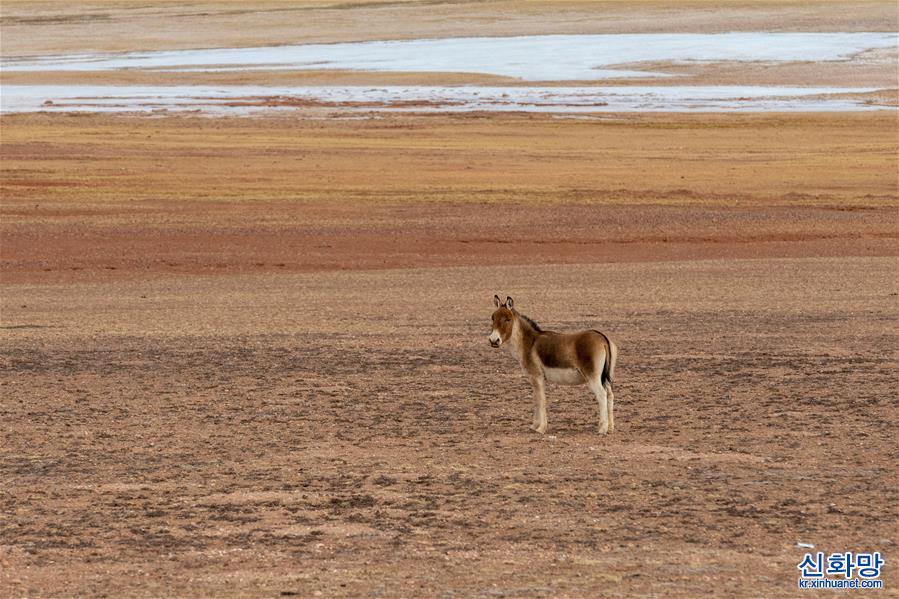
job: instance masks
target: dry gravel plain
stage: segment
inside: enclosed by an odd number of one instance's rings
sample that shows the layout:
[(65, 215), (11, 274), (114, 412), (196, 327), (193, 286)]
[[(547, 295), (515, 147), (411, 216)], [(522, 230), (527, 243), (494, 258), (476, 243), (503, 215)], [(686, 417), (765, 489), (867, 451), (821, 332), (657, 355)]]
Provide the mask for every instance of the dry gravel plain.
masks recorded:
[[(795, 597), (802, 541), (824, 551), (881, 551), (886, 559), (882, 597), (899, 594), (897, 435), (899, 257), (896, 113), (697, 115), (373, 115), (351, 120), (313, 109), (295, 118), (202, 118), (191, 116), (3, 115), (0, 128), (0, 596), (505, 597)], [(895, 31), (897, 15), (890, 2), (683, 2), (674, 10), (667, 2), (325, 2), (298, 4), (75, 2), (3, 2), (3, 56), (479, 34), (764, 30)], [(584, 389), (550, 389), (548, 435), (530, 432), (530, 389), (512, 357), (486, 343), (493, 293), (512, 295), (523, 312), (552, 329), (603, 328), (619, 345), (615, 434), (599, 436), (595, 404)], [(818, 80), (814, 65), (789, 65), (750, 76), (768, 82)], [(883, 81), (884, 70), (828, 69), (834, 85)], [(360, 82), (365, 74), (284, 73), (272, 81)], [(73, 81), (52, 74), (0, 76), (2, 82)], [(701, 82), (728, 82), (734, 65), (717, 65)]]
[[(15, 286), (4, 291), (2, 506), (3, 585), (9, 595), (488, 596), (792, 596), (803, 541), (826, 549), (895, 551), (897, 511), (895, 372), (896, 263), (894, 258), (805, 258), (540, 266), (426, 268), (376, 271), (169, 277), (155, 280)], [(595, 404), (581, 388), (550, 391), (550, 433), (542, 437), (529, 431), (530, 389), (509, 354), (489, 347), (486, 338), (492, 291), (513, 294), (523, 311), (552, 328), (603, 327), (621, 344), (615, 434), (598, 436)], [(887, 589), (899, 582), (888, 567)]]

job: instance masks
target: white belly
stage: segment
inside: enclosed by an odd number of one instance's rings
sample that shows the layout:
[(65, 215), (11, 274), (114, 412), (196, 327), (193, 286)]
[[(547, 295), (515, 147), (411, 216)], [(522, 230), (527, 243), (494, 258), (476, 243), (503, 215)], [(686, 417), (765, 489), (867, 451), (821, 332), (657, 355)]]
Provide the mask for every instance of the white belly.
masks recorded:
[(571, 368), (545, 368), (544, 373), (546, 381), (552, 384), (565, 385), (579, 385), (585, 383), (585, 379), (583, 378), (578, 370)]

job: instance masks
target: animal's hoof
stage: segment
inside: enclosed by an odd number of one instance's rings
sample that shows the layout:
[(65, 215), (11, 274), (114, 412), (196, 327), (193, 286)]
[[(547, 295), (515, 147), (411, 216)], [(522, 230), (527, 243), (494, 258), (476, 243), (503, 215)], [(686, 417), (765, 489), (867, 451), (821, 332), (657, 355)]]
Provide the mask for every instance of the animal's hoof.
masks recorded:
[(598, 429), (598, 433), (602, 435), (609, 434), (607, 433), (611, 432), (611, 429), (607, 427), (601, 427)]
[(534, 431), (541, 434), (545, 434), (547, 426), (532, 425), (530, 428)]

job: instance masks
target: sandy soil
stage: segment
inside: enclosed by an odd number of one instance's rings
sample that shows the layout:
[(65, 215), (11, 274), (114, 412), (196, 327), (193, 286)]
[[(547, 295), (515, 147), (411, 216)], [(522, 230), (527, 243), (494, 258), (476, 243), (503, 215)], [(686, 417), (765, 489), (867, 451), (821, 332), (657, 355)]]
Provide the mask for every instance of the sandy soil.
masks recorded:
[[(893, 594), (899, 581), (894, 567), (897, 511), (895, 372), (896, 258), (808, 258), (548, 266), (474, 267), (359, 272), (167, 278), (163, 280), (7, 287), (3, 295), (2, 453), (0, 587), (9, 595), (422, 596), (667, 596), (794, 596), (801, 541), (825, 550), (883, 551), (888, 559), (883, 578)], [(603, 327), (620, 343), (616, 434), (597, 436), (595, 404), (582, 389), (551, 389), (549, 435), (529, 432), (529, 387), (509, 354), (488, 348), (486, 336), (493, 292), (513, 294), (524, 312), (553, 328)]]
[(684, 0), (674, 3), (663, 0), (542, 0), (523, 2), (516, 0), (459, 1), (319, 0), (303, 2), (260, 0), (250, 5), (223, 0), (189, 2), (163, 1), (149, 3), (137, 0), (70, 1), (63, 12), (56, 1), (6, 0), (2, 8), (2, 51), (5, 56), (14, 56), (86, 52), (113, 52), (214, 47), (238, 47), (283, 44), (469, 36), (598, 33), (772, 31), (899, 31), (899, 15), (893, 2), (881, 0)]

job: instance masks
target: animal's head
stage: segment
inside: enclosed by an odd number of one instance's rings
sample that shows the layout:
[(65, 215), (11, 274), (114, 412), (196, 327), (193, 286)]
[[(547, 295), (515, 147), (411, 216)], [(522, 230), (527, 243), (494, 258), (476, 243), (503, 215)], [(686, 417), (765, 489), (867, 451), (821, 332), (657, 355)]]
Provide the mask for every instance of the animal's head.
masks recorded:
[(498, 347), (503, 343), (508, 341), (512, 334), (515, 320), (515, 315), (513, 311), (513, 298), (507, 297), (506, 301), (502, 302), (499, 297), (495, 294), (494, 301), (496, 308), (492, 316), (492, 330), (488, 338), (492, 347)]

